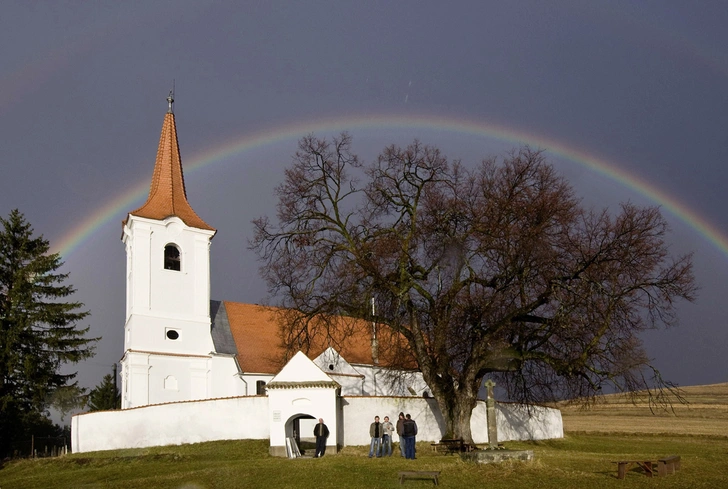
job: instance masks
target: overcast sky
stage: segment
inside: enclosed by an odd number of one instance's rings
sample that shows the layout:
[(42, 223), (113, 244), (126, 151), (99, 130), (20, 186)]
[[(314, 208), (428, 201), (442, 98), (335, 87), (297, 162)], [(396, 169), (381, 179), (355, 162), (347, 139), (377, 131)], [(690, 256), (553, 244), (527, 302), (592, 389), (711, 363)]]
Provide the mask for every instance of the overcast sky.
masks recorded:
[(310, 1), (302, 2), (155, 2), (3, 2), (0, 22), (0, 216), (17, 207), (63, 256), (78, 298), (90, 309), (92, 334), (101, 337), (95, 358), (78, 366), (80, 384), (93, 388), (123, 355), (125, 249), (120, 240), (122, 218), (146, 199), (169, 90), (175, 80), (175, 113), (189, 201), (200, 217), (219, 230), (211, 249), (212, 299), (246, 302), (263, 302), (267, 295), (253, 254), (246, 249), (255, 216), (275, 214), (274, 187), (281, 182), (299, 138), (312, 131), (321, 136), (350, 131), (356, 152), (369, 161), (388, 143), (406, 145), (415, 138), (440, 147), (447, 156), (470, 164), (526, 144), (546, 150), (549, 160), (569, 179), (588, 206), (615, 208), (621, 202), (660, 206), (673, 229), (668, 239), (675, 254), (693, 252), (700, 293), (695, 304), (680, 304), (680, 327), (644, 335), (649, 354), (667, 379), (686, 385), (727, 382), (726, 280), (728, 276), (728, 198), (725, 191), (728, 155), (728, 12), (724, 1), (678, 2), (497, 1)]

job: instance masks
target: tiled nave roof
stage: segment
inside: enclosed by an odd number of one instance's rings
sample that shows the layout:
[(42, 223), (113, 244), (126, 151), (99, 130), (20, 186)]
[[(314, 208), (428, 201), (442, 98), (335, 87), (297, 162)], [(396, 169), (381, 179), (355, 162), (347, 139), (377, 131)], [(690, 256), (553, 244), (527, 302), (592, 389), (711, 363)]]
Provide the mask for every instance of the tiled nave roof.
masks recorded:
[[(225, 301), (217, 304), (214, 300), (210, 311), (215, 313), (212, 318), (212, 329), (229, 327), (234, 340), (238, 362), (243, 372), (252, 373), (275, 374), (283, 367), (287, 360), (280, 331), (280, 308)], [(341, 318), (336, 320), (347, 321), (346, 326), (331, 332), (332, 336), (318, 335), (313, 338), (306, 355), (313, 360), (329, 347), (333, 346), (344, 359), (351, 364), (372, 365), (371, 332), (371, 322), (346, 318)], [(393, 337), (391, 333), (382, 335), (380, 339), (379, 358), (381, 366), (400, 364), (403, 359), (394, 357), (401, 354), (401, 349), (391, 348)], [(223, 343), (216, 341), (216, 348), (221, 347)], [(410, 359), (406, 364), (413, 366)], [(296, 351), (288, 351), (289, 355)]]

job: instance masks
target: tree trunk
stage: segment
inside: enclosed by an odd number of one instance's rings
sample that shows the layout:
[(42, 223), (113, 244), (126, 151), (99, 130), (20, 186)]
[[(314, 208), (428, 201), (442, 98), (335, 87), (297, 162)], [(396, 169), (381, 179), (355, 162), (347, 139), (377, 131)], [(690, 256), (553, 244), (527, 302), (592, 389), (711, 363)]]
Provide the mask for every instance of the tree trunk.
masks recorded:
[(438, 403), (445, 423), (445, 430), (444, 439), (462, 439), (464, 443), (473, 444), (470, 422), (471, 420), (472, 412), (476, 405), (477, 401), (476, 395), (469, 389), (462, 390), (456, 389), (454, 395), (447, 396), (438, 394), (433, 391), (433, 395)]

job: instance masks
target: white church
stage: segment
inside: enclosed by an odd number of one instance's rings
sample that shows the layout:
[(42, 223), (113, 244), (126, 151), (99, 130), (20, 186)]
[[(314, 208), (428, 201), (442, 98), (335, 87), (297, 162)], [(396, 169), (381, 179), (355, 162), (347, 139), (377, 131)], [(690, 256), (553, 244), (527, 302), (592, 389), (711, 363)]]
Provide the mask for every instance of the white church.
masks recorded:
[[(210, 245), (217, 231), (196, 214), (187, 199), (171, 95), (164, 120), (148, 198), (141, 207), (129, 213), (123, 223), (122, 239), (126, 252), (126, 306), (123, 355), (121, 359), (121, 410), (78, 414), (72, 417), (72, 452), (81, 452), (235, 439), (269, 439), (271, 455), (292, 457), (301, 441), (311, 441), (314, 423), (322, 417), (330, 429), (326, 453), (334, 453), (345, 445), (369, 445), (368, 427), (375, 415), (395, 419), (400, 411), (409, 412), (419, 425), (418, 441), (439, 441), (445, 432), (442, 417), (419, 371), (396, 371), (398, 382), (391, 383), (392, 373), (379, 358), (372, 328), (362, 321), (358, 333), (337, 346), (321, 343), (305, 353), (298, 352), (285, 363), (275, 308), (210, 299)], [(496, 402), (498, 441), (563, 437), (561, 414), (557, 409)], [(485, 400), (474, 408), (471, 427), (474, 443), (489, 442)]]

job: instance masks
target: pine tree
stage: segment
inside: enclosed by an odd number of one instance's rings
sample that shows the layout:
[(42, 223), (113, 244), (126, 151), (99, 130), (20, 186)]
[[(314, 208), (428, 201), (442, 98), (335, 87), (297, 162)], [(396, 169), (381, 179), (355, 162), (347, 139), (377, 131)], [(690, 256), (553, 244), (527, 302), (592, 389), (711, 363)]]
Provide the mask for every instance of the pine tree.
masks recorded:
[(7, 219), (0, 218), (0, 456), (10, 453), (19, 440), (30, 435), (38, 420), (47, 416), (47, 410), (56, 392), (62, 389), (78, 389), (75, 372), (62, 374), (60, 366), (76, 363), (92, 356), (96, 338), (87, 338), (88, 327), (80, 328), (76, 325), (90, 314), (80, 302), (66, 301), (76, 290), (70, 285), (64, 284), (69, 274), (57, 272), (63, 264), (58, 253), (49, 253), (50, 243), (41, 236), (34, 238), (32, 227), (17, 209), (11, 212)]
[(111, 410), (120, 409), (121, 395), (114, 381), (112, 374), (106, 374), (99, 385), (92, 389), (89, 395), (89, 399), (88, 403), (90, 411)]

